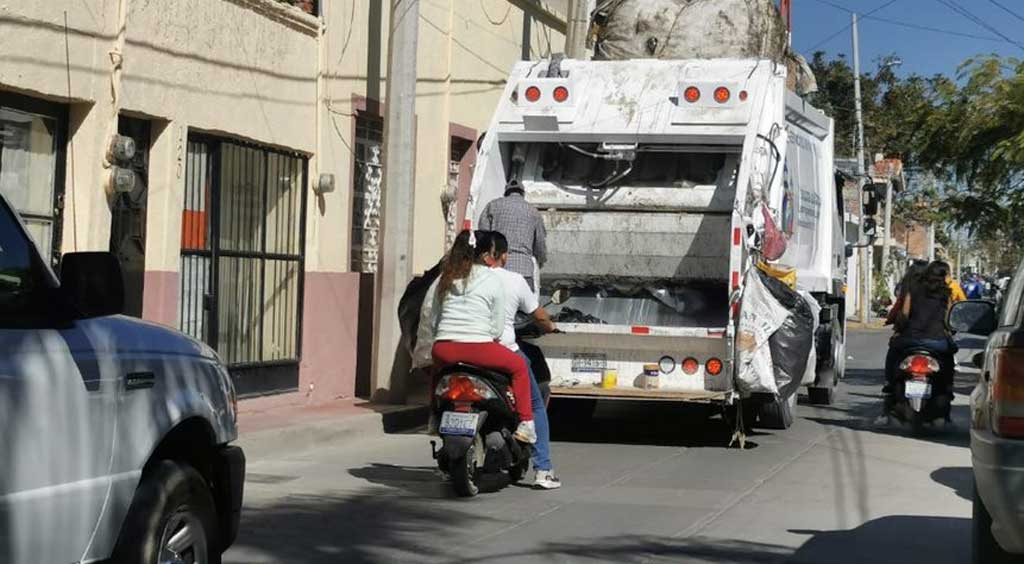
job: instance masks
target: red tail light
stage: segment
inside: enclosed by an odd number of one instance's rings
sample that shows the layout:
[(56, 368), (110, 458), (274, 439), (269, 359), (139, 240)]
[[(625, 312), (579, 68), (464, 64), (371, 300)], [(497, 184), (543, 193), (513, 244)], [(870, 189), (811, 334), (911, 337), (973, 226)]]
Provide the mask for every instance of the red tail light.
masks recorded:
[(689, 357), (684, 359), (681, 366), (684, 373), (688, 375), (693, 375), (698, 371), (699, 367), (699, 362), (695, 358)]
[(569, 92), (567, 88), (563, 86), (559, 86), (554, 89), (553, 94), (553, 98), (556, 102), (561, 103), (565, 102), (569, 96)]
[(442, 396), (451, 401), (460, 401), (471, 402), (480, 401), (483, 397), (477, 392), (475, 384), (469, 378), (465, 377), (456, 376), (451, 378), (448, 391)]
[(913, 355), (904, 359), (901, 363), (899, 369), (914, 376), (925, 376), (939, 371), (939, 364), (937, 360), (929, 356), (923, 355)]
[(738, 97), (741, 102), (746, 101), (748, 98), (748, 92), (745, 90), (741, 90), (738, 96)]
[(716, 358), (712, 358), (707, 361), (706, 366), (706, 371), (711, 375), (715, 376), (719, 375), (722, 371), (723, 365), (722, 361)]
[(731, 94), (728, 88), (724, 87), (718, 87), (714, 92), (714, 98), (716, 102), (724, 104), (730, 100)]
[(997, 349), (994, 356), (992, 379), (991, 398), (993, 410), (993, 429), (998, 435), (1010, 438), (1024, 438), (1024, 349), (1010, 348)]
[(539, 88), (535, 86), (529, 86), (525, 91), (525, 98), (530, 102), (535, 102), (539, 100), (541, 95), (541, 92)]
[(684, 98), (687, 102), (692, 103), (697, 102), (700, 98), (700, 91), (696, 86), (691, 86), (686, 88), (684, 92)]

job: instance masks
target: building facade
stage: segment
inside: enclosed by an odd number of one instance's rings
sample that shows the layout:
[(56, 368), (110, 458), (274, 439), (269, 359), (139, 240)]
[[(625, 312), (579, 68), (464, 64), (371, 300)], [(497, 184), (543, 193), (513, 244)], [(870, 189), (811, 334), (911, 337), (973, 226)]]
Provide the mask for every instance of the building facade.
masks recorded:
[[(125, 271), (128, 313), (179, 329), (212, 345), (229, 365), (240, 392), (254, 405), (320, 402), (368, 390), (369, 365), (360, 365), (360, 348), (370, 336), (365, 313), (372, 310), (372, 285), (381, 193), (389, 8), (382, 0), (301, 1), (255, 0), (59, 0), (0, 5), (0, 30), (4, 54), (0, 64), (0, 190), (22, 214), (41, 251), (56, 265), (62, 252), (109, 249), (117, 254)], [(524, 12), (505, 1), (420, 0), (414, 265), (422, 271), (442, 256), (447, 226), (458, 216), (472, 170), (475, 140), (485, 128), (509, 67), (522, 56), (524, 35), (533, 57), (561, 51), (562, 35), (536, 22), (523, 34)], [(115, 141), (133, 140), (134, 154), (109, 149)]]

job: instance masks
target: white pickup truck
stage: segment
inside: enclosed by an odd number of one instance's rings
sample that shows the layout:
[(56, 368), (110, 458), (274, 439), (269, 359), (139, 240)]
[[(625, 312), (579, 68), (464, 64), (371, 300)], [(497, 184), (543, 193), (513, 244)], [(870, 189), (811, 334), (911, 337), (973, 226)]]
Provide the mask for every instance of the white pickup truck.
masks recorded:
[(123, 284), (117, 260), (107, 253), (70, 253), (63, 256), (60, 280), (43, 261), (18, 217), (0, 195), (0, 562), (7, 564), (61, 564), (109, 561), (126, 564), (215, 563), (237, 535), (246, 461), (240, 448), (229, 445), (236, 437), (236, 403), (233, 385), (225, 368), (210, 348), (168, 328), (118, 315), (123, 306)]
[[(547, 262), (540, 271), (541, 293), (550, 296), (555, 289), (569, 288), (573, 297), (552, 311), (563, 332), (538, 340), (551, 368), (552, 396), (582, 399), (639, 399), (731, 404), (739, 397), (735, 382), (737, 313), (754, 240), (762, 234), (762, 202), (787, 239), (787, 251), (775, 265), (795, 269), (798, 289), (810, 292), (821, 307), (818, 332), (816, 377), (806, 382), (813, 402), (829, 403), (843, 368), (846, 251), (841, 197), (833, 171), (833, 122), (786, 88), (786, 67), (764, 59), (579, 61), (556, 59), (516, 64), (480, 147), (467, 216), (475, 223), (488, 202), (501, 196), (508, 181), (519, 180), (528, 200), (542, 212), (547, 230)], [(771, 427), (789, 427), (796, 395), (761, 399), (761, 422)], [(657, 387), (645, 386), (644, 366), (658, 365)], [(604, 370), (617, 370), (617, 385), (601, 386)]]

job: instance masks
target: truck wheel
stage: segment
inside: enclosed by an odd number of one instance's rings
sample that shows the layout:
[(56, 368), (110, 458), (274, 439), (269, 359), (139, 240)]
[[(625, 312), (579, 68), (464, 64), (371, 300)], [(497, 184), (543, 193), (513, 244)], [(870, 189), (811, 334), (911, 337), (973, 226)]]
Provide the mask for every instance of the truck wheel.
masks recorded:
[(192, 562), (196, 564), (219, 564), (221, 560), (215, 506), (208, 484), (196, 470), (187, 464), (163, 459), (144, 475), (132, 501), (116, 546), (112, 562), (119, 564), (157, 564), (167, 562)]
[(828, 363), (819, 370), (816, 376), (816, 384), (822, 384), (808, 387), (809, 400), (812, 405), (832, 405), (834, 398), (834, 392), (844, 375), (845, 367), (845, 342), (839, 339), (843, 327), (838, 323), (834, 322), (830, 332), (832, 341), (830, 348), (832, 353)]
[(975, 485), (973, 493), (972, 532), (972, 564), (1018, 564), (1024, 562), (1024, 558), (1011, 555), (1002, 549), (991, 532), (992, 518), (979, 495)]
[(476, 462), (476, 445), (474, 442), (461, 457), (450, 460), (451, 481), (456, 492), (460, 497), (471, 497), (476, 496), (479, 492), (479, 488), (476, 482), (478, 475), (478, 470)]
[(789, 429), (793, 422), (793, 412), (795, 411), (797, 400), (797, 394), (793, 393), (790, 397), (784, 400), (776, 399), (761, 405), (759, 411), (759, 427), (768, 429), (781, 430)]
[(821, 387), (809, 386), (808, 389), (809, 403), (816, 405), (832, 405), (834, 398), (834, 387)]

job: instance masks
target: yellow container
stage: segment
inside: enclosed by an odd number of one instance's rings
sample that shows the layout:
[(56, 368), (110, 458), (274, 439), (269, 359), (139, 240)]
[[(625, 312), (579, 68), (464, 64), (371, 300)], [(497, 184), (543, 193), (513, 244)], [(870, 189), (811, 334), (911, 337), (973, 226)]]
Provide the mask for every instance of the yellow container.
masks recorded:
[(604, 369), (602, 376), (601, 387), (605, 389), (611, 389), (617, 387), (617, 369)]
[(758, 268), (770, 276), (775, 278), (783, 282), (791, 289), (795, 290), (797, 281), (796, 270), (782, 265), (771, 265), (764, 262), (757, 263)]

